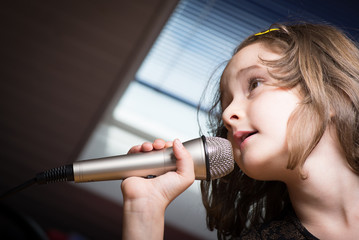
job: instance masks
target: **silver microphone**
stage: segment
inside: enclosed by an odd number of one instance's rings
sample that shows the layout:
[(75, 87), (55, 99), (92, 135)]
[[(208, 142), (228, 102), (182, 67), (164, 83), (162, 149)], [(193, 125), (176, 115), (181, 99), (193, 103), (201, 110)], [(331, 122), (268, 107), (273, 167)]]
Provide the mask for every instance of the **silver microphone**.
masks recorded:
[[(162, 150), (143, 153), (128, 154), (88, 160), (78, 161), (72, 164), (57, 168), (38, 174), (37, 177), (39, 183), (44, 183), (62, 181), (89, 182), (94, 181), (119, 180), (134, 176), (143, 177), (152, 177), (161, 175), (167, 172), (176, 170), (176, 159), (174, 156), (172, 148), (167, 148)], [(193, 159), (195, 176), (197, 180), (208, 180), (220, 178), (230, 173), (234, 167), (234, 162), (232, 148), (230, 143), (227, 139), (216, 137), (203, 137), (195, 139), (182, 143), (191, 155)]]

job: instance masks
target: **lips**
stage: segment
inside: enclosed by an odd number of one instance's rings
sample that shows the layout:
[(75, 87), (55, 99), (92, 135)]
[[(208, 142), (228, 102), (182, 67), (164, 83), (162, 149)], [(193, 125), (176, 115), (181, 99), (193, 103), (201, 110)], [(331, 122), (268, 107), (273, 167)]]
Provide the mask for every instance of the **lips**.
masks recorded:
[(235, 131), (234, 138), (236, 142), (240, 148), (243, 148), (243, 143), (250, 137), (258, 132), (259, 131), (237, 131), (236, 133)]

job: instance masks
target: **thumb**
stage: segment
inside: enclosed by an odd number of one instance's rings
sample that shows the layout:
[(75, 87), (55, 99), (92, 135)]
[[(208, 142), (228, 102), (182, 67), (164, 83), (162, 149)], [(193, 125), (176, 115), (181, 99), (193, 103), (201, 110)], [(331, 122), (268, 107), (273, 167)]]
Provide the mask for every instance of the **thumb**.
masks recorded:
[(181, 142), (177, 138), (173, 143), (173, 152), (176, 159), (176, 172), (170, 171), (156, 178), (150, 180), (156, 185), (154, 189), (160, 189), (161, 196), (160, 200), (163, 200), (164, 206), (167, 207), (169, 203), (173, 201), (176, 197), (186, 190), (187, 188), (191, 186), (194, 181), (195, 177), (194, 170), (194, 166), (192, 158), (189, 152), (185, 148)]
[(195, 178), (194, 169), (194, 165), (192, 157), (188, 151), (187, 151), (179, 139), (175, 139), (173, 143), (173, 152), (177, 160), (176, 163), (177, 170), (175, 171), (184, 179), (182, 180), (189, 183), (187, 184), (192, 184)]

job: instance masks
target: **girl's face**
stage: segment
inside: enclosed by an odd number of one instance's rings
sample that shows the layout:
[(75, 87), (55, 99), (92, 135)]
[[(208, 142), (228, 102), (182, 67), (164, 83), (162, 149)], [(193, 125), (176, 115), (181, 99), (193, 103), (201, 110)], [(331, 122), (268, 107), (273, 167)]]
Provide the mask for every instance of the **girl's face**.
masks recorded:
[(263, 43), (255, 43), (240, 50), (231, 60), (224, 71), (221, 83), (223, 116), (222, 117), (225, 125), (228, 130), (228, 138), (232, 143), (236, 164), (249, 176), (255, 179), (262, 180), (284, 180), (290, 170), (287, 170), (288, 151), (286, 137), (287, 122), (300, 100), (299, 94), (296, 89), (284, 89), (279, 87), (273, 86), (277, 81), (271, 77), (269, 73), (271, 69), (263, 64), (260, 59), (267, 60), (274, 60), (279, 59), (281, 55), (265, 46)]

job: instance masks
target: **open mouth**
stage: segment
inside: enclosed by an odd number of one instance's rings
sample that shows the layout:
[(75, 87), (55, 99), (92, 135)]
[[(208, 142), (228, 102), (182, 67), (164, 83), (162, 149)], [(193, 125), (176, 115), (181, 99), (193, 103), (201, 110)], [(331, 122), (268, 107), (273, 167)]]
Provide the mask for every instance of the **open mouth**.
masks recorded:
[(238, 145), (241, 146), (244, 141), (248, 138), (257, 133), (259, 132), (257, 131), (239, 131), (234, 134), (234, 138), (236, 139)]
[(246, 134), (244, 134), (241, 138), (242, 143), (246, 138), (247, 138), (257, 133), (259, 131), (253, 131), (255, 132), (250, 132)]

